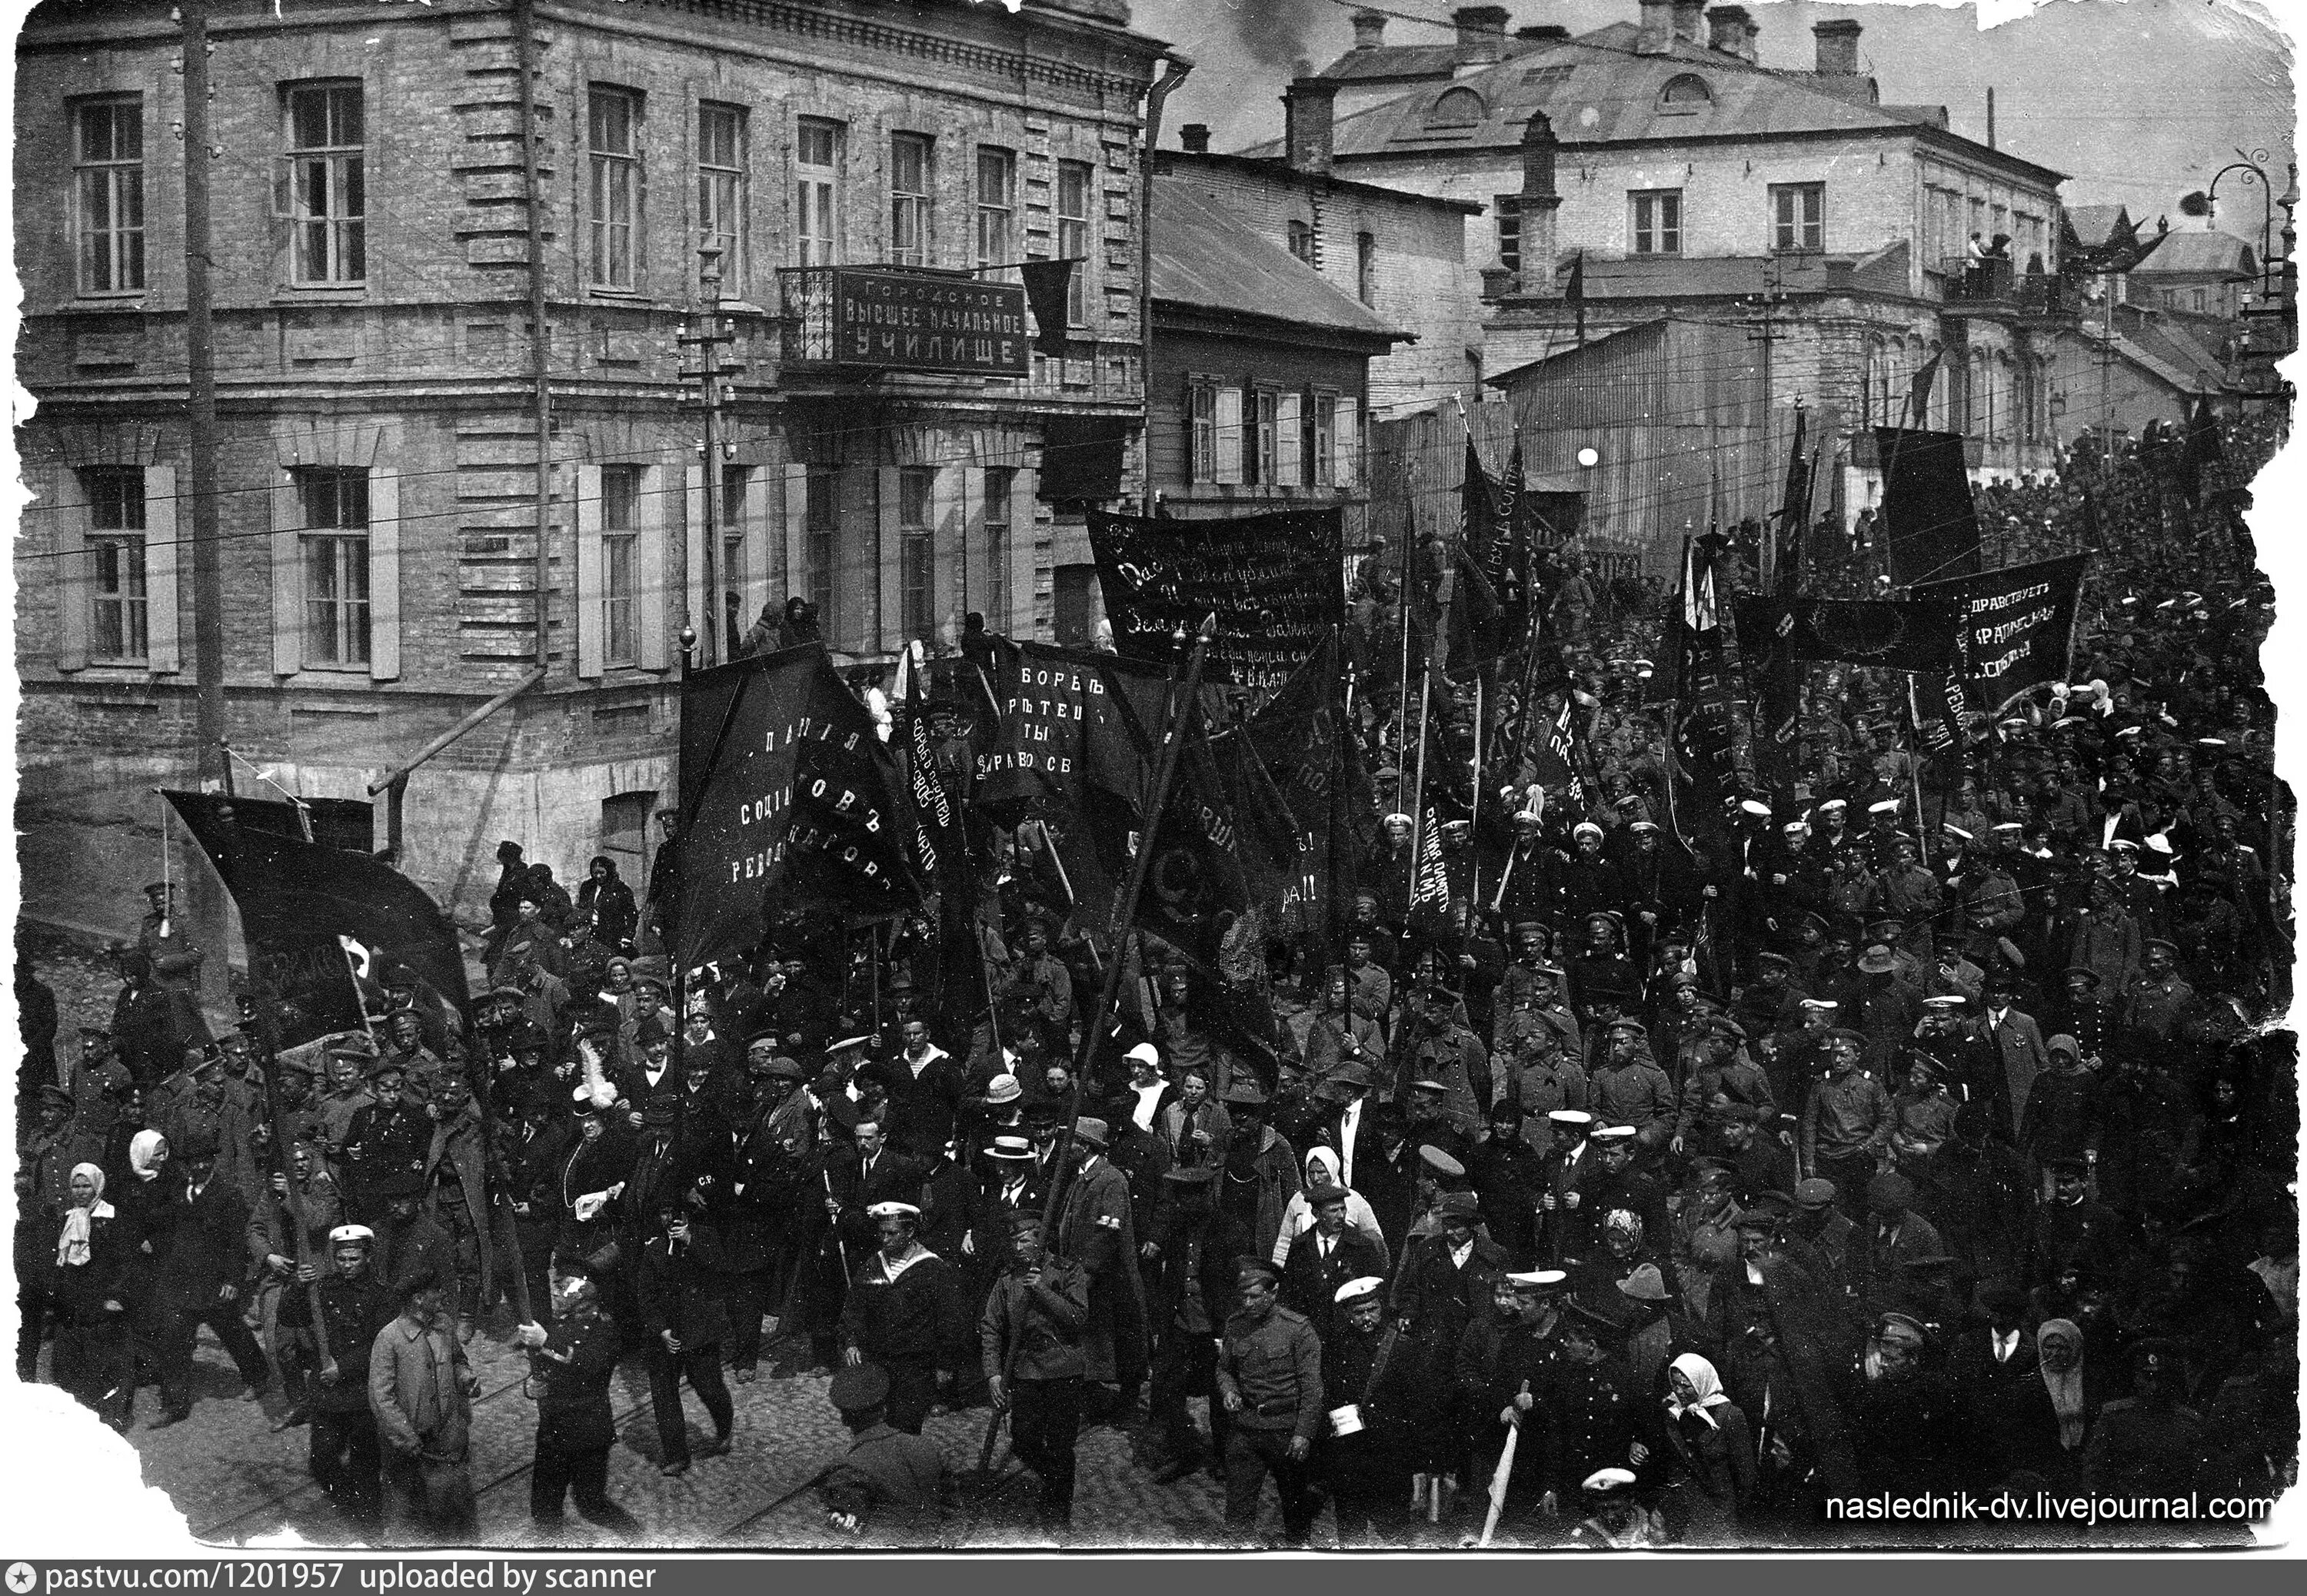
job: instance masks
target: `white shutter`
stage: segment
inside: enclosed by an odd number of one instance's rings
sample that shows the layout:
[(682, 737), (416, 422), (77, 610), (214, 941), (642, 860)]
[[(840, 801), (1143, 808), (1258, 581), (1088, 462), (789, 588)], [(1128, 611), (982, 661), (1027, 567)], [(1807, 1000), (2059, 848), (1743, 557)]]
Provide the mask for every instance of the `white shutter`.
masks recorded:
[(736, 524), (742, 533), (742, 557), (740, 586), (743, 596), (740, 618), (747, 628), (772, 600), (774, 574), (781, 551), (769, 515), (769, 467), (756, 465), (746, 472), (741, 508)]
[(1216, 446), (1216, 482), (1221, 484), (1239, 484), (1242, 480), (1243, 437), (1243, 393), (1239, 388), (1222, 387), (1216, 390), (1215, 415)]
[(179, 542), (176, 469), (168, 466), (150, 466), (143, 470), (146, 525), (147, 640), (148, 669), (159, 674), (181, 671), (181, 622), (179, 606), (179, 577), (181, 546)]
[(66, 672), (79, 671), (88, 665), (94, 574), (85, 544), (88, 508), (77, 471), (67, 465), (58, 465), (51, 474), (51, 491), (43, 508), (52, 529), (57, 612), (57, 669)]
[(705, 482), (704, 466), (692, 462), (684, 467), (684, 549), (685, 568), (684, 603), (685, 624), (694, 631), (699, 640), (694, 661), (700, 666), (713, 664), (719, 656), (720, 637), (707, 583), (708, 533), (706, 525)]
[(368, 570), (370, 600), (370, 678), (377, 681), (395, 680), (400, 676), (400, 521), (398, 474), (372, 472), (369, 486)]
[(275, 675), (290, 676), (300, 670), (303, 616), (301, 549), (302, 504), (293, 476), (283, 469), (270, 495), (272, 514), (270, 539), (273, 669)]
[(1351, 489), (1360, 485), (1360, 440), (1358, 397), (1341, 395), (1336, 405), (1334, 434), (1335, 482), (1338, 487)]
[(1300, 414), (1301, 396), (1294, 392), (1282, 392), (1277, 398), (1277, 419), (1276, 484), (1284, 487), (1299, 487), (1304, 479)]
[[(635, 512), (638, 531), (636, 572), (639, 667), (660, 671), (669, 667), (667, 642), (668, 580), (667, 511), (671, 473), (665, 465), (656, 465), (643, 472)], [(636, 252), (639, 248), (637, 228)]]
[(605, 644), (604, 613), (604, 553), (602, 541), (601, 468), (593, 465), (579, 465), (577, 471), (574, 610), (578, 676), (596, 679), (604, 674)]

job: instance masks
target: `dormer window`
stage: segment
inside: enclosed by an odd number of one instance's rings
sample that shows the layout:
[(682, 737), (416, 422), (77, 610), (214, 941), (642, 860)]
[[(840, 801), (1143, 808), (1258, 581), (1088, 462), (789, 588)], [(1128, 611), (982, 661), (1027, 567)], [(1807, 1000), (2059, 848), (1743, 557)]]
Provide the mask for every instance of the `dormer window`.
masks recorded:
[(1685, 73), (1670, 79), (1664, 86), (1659, 96), (1659, 107), (1661, 112), (1672, 114), (1690, 114), (1702, 111), (1711, 105), (1711, 94), (1706, 81), (1697, 74)]
[(1427, 118), (1428, 127), (1471, 127), (1483, 121), (1488, 114), (1487, 104), (1478, 92), (1466, 87), (1452, 87), (1442, 93), (1437, 99)]

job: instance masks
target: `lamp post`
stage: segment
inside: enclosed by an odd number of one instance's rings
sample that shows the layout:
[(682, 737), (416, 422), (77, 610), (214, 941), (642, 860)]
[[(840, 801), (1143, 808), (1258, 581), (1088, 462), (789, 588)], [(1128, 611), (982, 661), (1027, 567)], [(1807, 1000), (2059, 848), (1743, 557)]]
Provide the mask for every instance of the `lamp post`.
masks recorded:
[(2272, 229), (2271, 216), (2275, 202), (2274, 192), (2264, 169), (2257, 163), (2267, 159), (2267, 150), (2254, 149), (2247, 158), (2241, 149), (2237, 149), (2238, 159), (2225, 166), (2214, 174), (2204, 197), (2206, 218), (2215, 223), (2217, 183), (2228, 174), (2240, 171), (2248, 174), (2242, 180), (2247, 187), (2255, 183), (2261, 192), (2263, 206), (2260, 247), (2258, 261), (2264, 292)]

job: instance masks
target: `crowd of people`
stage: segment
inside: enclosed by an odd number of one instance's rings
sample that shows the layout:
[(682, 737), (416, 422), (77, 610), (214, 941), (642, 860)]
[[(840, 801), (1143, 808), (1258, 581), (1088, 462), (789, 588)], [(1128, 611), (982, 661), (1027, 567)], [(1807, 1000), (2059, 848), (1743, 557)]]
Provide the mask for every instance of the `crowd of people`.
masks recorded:
[[(1338, 917), (1270, 949), (1271, 1048), (1214, 1021), (1217, 977), (1140, 937), (1106, 1036), (1090, 1038), (1105, 950), (1011, 873), (980, 918), (985, 999), (958, 1011), (924, 1002), (919, 943), (791, 935), (675, 981), (646, 904), (598, 858), (573, 894), (508, 841), (469, 1017), (428, 1010), (412, 977), (382, 970), (364, 1031), (267, 1058), (256, 1021), (211, 1037), (193, 1000), (202, 959), (158, 883), (111, 1025), (83, 1027), (71, 1067), (36, 1084), (19, 1166), (20, 1376), (47, 1376), (124, 1431), (148, 1382), (161, 1426), (194, 1415), (190, 1361), (205, 1325), (256, 1398), (278, 1385), (281, 1430), (308, 1426), (312, 1472), (362, 1534), (407, 1541), (470, 1534), (468, 1343), (484, 1330), (529, 1348), (539, 1407), (534, 1515), (636, 1528), (606, 1492), (611, 1380), (622, 1357), (646, 1366), (661, 1470), (676, 1476), (729, 1448), (735, 1403), (783, 1345), (821, 1370), (855, 1440), (821, 1486), (836, 1528), (909, 1544), (951, 1535), (955, 1464), (921, 1432), (939, 1406), (1003, 1413), (1044, 1535), (1098, 1537), (1073, 1516), (1077, 1436), (1110, 1424), (1158, 1481), (1210, 1469), (1223, 1483), (1228, 1535), (1251, 1540), (1271, 1481), (1285, 1542), (1305, 1545), (1326, 1509), (1340, 1543), (1639, 1546), (1848, 1539), (1828, 1502), (1968, 1490), (2273, 1498), (2294, 1478), (2297, 1435), (2294, 1052), (2274, 1019), (2289, 996), (2288, 841), (2257, 652), (2271, 610), (2228, 497), (2174, 499), (2146, 450), (1979, 495), (2013, 560), (2082, 548), (2085, 478), (2094, 560), (2072, 670), (1936, 755), (1909, 724), (1904, 678), (1840, 665), (1816, 673), (1779, 788), (1754, 790), (1686, 842), (1671, 818), (1658, 617), (1576, 600), (1574, 548), (1539, 569), (1532, 604), (1559, 677), (1526, 713), (1571, 707), (1593, 759), (1585, 806), (1539, 781), (1514, 693), (1482, 704), (1467, 679), (1430, 689), (1447, 904), (1412, 909), (1407, 716), (1375, 674), (1356, 718), (1383, 811)], [(1355, 594), (1359, 659), (1394, 652), (1401, 591), (1371, 569)], [(2234, 423), (2228, 458), (2264, 457), (2272, 432)], [(684, 1383), (710, 1426), (692, 1443)]]

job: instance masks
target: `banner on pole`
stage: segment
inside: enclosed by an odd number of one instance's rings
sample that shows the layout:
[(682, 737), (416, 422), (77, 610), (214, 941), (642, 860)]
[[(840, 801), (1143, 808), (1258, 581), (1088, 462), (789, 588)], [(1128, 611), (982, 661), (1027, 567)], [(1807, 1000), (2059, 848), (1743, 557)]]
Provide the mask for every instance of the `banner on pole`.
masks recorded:
[(1980, 538), (1966, 468), (1964, 436), (1955, 433), (1876, 427), (1876, 449), (1883, 474), (1883, 522), (1891, 581), (1900, 587), (1977, 574), (1980, 568)]
[(1914, 591), (1917, 599), (1953, 604), (1958, 611), (1959, 673), (1969, 708), (1990, 712), (2037, 686), (2066, 679), (2089, 556), (2079, 554), (1917, 586)]
[(1764, 680), (1781, 661), (1837, 661), (1908, 671), (1949, 670), (1960, 664), (1955, 633), (1962, 617), (1955, 601), (1943, 598), (1879, 602), (1737, 595), (1733, 604), (1748, 667), (1757, 680)]

